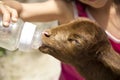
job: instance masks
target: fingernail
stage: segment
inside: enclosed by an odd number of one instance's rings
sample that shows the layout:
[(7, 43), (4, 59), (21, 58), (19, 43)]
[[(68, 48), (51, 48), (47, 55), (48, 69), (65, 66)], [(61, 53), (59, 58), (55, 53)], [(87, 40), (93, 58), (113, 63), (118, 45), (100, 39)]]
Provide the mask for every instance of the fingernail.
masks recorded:
[(17, 21), (17, 18), (13, 17), (12, 19), (13, 21)]
[(3, 25), (5, 26), (9, 26), (9, 23), (8, 22), (4, 22)]

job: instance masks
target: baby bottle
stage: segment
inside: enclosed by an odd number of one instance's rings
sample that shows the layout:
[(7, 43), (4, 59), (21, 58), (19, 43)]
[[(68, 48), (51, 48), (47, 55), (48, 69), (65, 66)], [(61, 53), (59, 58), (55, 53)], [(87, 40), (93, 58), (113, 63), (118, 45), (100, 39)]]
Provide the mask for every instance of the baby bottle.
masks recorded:
[(40, 36), (43, 30), (44, 29), (39, 28), (34, 24), (27, 22), (25, 22), (20, 19), (15, 23), (11, 22), (9, 26), (8, 28), (7, 26), (7, 28), (3, 26), (2, 19), (1, 17), (0, 20), (0, 47), (4, 48), (8, 50), (12, 51), (17, 49), (21, 51), (28, 51), (32, 49), (38, 49), (41, 44), (41, 38)]

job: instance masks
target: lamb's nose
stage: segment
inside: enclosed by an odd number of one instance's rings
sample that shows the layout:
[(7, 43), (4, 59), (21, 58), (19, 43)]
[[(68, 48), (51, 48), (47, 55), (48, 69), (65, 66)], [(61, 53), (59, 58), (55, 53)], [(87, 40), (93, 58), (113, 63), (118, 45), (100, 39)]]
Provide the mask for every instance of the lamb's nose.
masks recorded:
[(47, 30), (43, 32), (44, 36), (49, 37), (50, 37), (51, 34), (50, 31)]

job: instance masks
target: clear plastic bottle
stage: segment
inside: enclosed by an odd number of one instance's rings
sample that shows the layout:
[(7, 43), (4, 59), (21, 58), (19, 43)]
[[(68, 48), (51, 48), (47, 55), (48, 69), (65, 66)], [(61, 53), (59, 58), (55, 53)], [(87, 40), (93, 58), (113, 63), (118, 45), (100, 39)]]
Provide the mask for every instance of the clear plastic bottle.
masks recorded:
[(10, 50), (11, 51), (15, 51), (13, 50), (19, 49), (21, 51), (28, 51), (32, 49), (38, 49), (41, 44), (41, 40), (40, 35), (41, 37), (41, 32), (44, 30), (37, 27), (37, 26), (33, 24), (28, 22), (24, 22), (20, 19), (15, 23), (13, 23), (11, 22), (8, 28), (4, 27), (3, 27), (2, 23), (2, 19), (0, 19), (0, 47)]

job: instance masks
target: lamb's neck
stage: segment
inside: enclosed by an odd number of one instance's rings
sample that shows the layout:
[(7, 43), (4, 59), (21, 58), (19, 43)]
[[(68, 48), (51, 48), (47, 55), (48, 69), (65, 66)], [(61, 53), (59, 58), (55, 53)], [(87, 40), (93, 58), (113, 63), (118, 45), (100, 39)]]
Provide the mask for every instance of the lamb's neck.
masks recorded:
[[(86, 79), (87, 80), (96, 80), (97, 77), (97, 80), (117, 80), (115, 79), (119, 76), (114, 73), (116, 72), (120, 72), (120, 55), (113, 50), (112, 48), (108, 48), (108, 51), (106, 48), (106, 50), (101, 52), (101, 53), (96, 56), (98, 57), (94, 59), (92, 58), (91, 59), (87, 58), (81, 61), (81, 59), (78, 64), (78, 61), (76, 65), (75, 63), (74, 65), (81, 75), (82, 74)], [(116, 71), (114, 72), (112, 70)], [(94, 56), (90, 56), (92, 57)]]
[[(105, 67), (101, 62), (97, 61), (93, 61), (95, 60), (89, 62), (87, 63), (83, 65), (85, 66), (78, 65), (80, 64), (76, 65), (75, 66), (77, 70), (78, 70), (81, 75), (84, 75), (82, 76), (86, 78), (86, 80), (97, 80), (95, 79), (100, 80), (112, 80), (111, 76), (112, 78), (113, 76), (116, 77), (116, 76), (110, 69)], [(110, 77), (105, 77), (108, 76)]]

